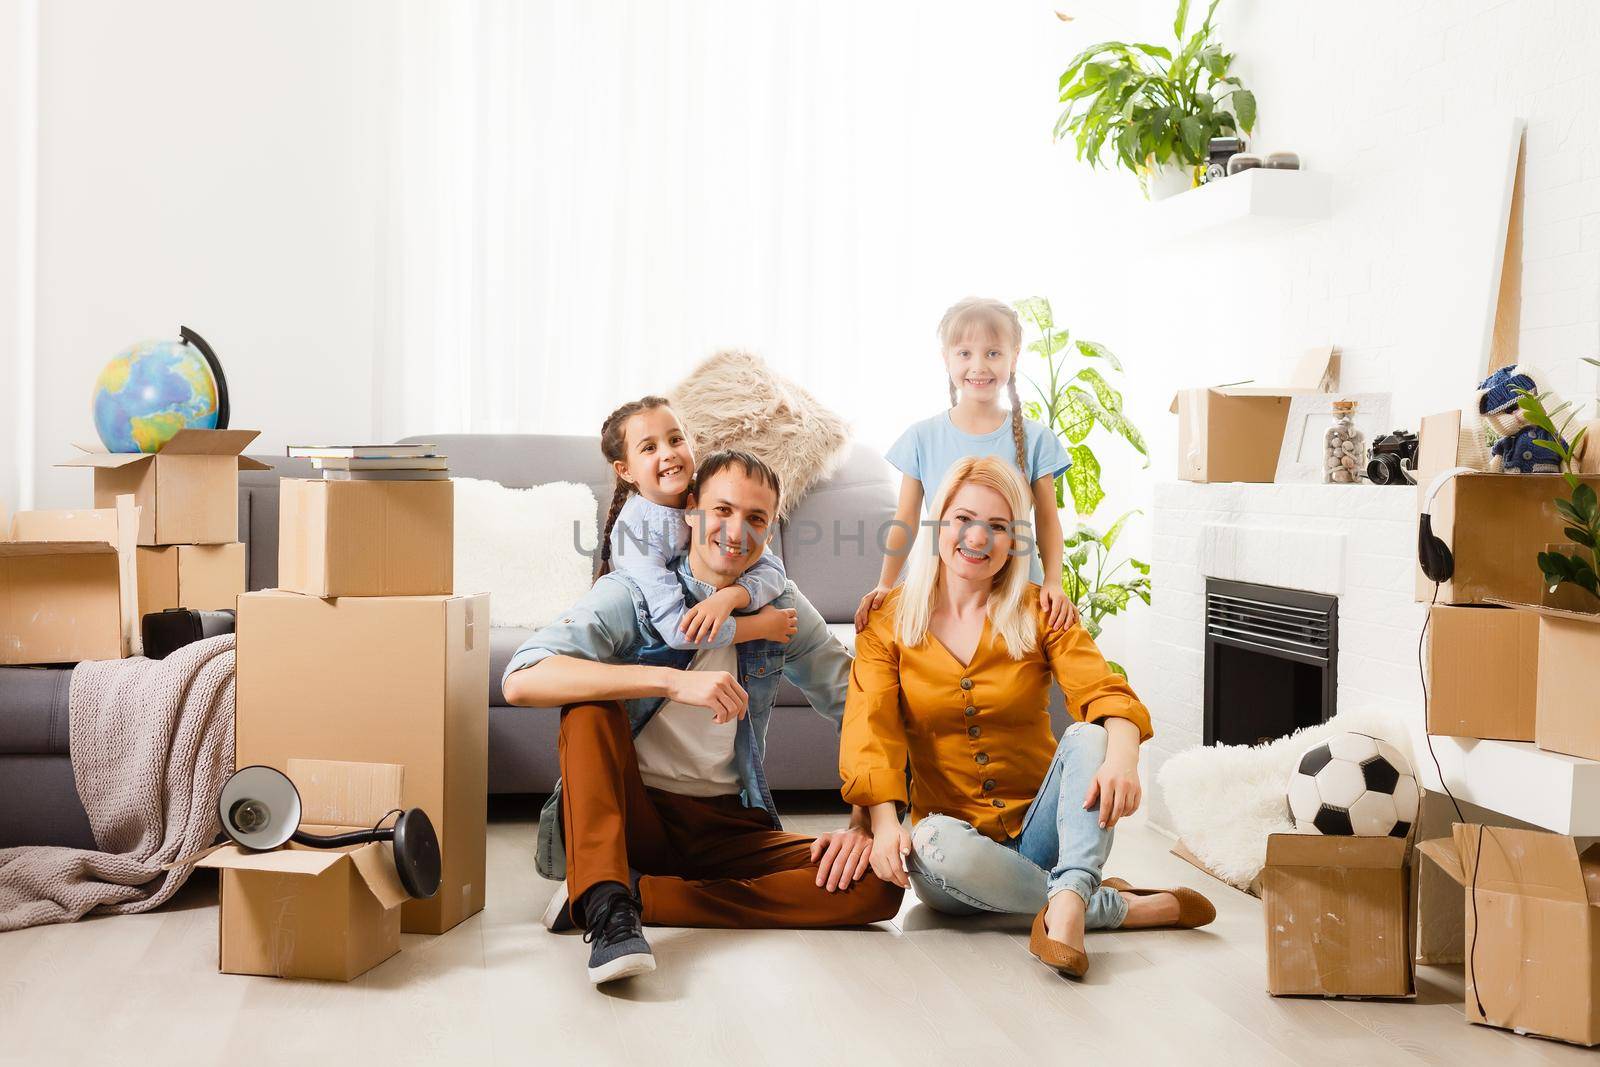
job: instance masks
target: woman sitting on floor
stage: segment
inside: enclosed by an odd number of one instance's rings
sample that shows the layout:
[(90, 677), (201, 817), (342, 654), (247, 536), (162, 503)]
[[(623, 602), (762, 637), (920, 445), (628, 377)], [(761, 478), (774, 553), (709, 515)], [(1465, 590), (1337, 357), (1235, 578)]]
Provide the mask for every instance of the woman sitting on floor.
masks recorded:
[[(844, 799), (871, 808), (874, 840), (871, 863), (879, 877), (913, 889), (924, 904), (952, 916), (992, 912), (1035, 914), (1029, 951), (1060, 972), (1080, 977), (1088, 967), (1083, 931), (1103, 928), (1205, 925), (1216, 915), (1208, 900), (1192, 889), (1140, 890), (1101, 876), (1117, 821), (1140, 805), (1139, 746), (1151, 733), (1149, 713), (1121, 676), (1111, 671), (1082, 625), (1052, 631), (1038, 605), (1039, 586), (1028, 582), (1029, 543), (1016, 517), (1028, 515), (1029, 491), (1016, 471), (998, 459), (966, 458), (952, 466), (933, 502), (939, 525), (918, 540), (906, 583), (889, 594), (857, 638), (840, 747)], [(1056, 742), (1047, 710), (1052, 676), (1063, 689), (1074, 722)], [(899, 820), (909, 802), (914, 829), (909, 834)]]

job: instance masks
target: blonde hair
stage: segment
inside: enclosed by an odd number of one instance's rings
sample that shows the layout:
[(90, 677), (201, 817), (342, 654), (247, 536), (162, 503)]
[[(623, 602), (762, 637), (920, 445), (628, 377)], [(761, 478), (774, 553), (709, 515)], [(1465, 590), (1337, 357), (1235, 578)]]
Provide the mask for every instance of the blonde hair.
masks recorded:
[[(943, 583), (944, 567), (936, 546), (941, 525), (925, 525), (914, 546), (912, 565), (902, 588), (895, 620), (897, 638), (902, 647), (915, 648), (927, 640), (930, 621)], [(1034, 614), (1024, 605), (1024, 595), (1029, 583), (1029, 555), (1012, 553), (994, 578), (986, 610), (988, 618), (1012, 659), (1020, 659), (1037, 648), (1037, 623)], [(1018, 472), (999, 458), (988, 456), (964, 458), (954, 463), (934, 496), (931, 515), (942, 522), (948, 503), (960, 487), (971, 482), (999, 492), (1012, 511), (1013, 524), (1028, 522), (1030, 499), (1027, 486)]]
[[(939, 323), (938, 334), (942, 351), (946, 353), (957, 344), (977, 330), (984, 330), (1004, 343), (1008, 340), (1013, 357), (1019, 356), (1022, 340), (1022, 326), (1017, 312), (1010, 305), (995, 299), (970, 296), (958, 302), (947, 310)], [(1016, 385), (1016, 369), (1015, 362), (1006, 384), (1012, 413), (1012, 430), (1018, 469), (1027, 474), (1027, 465), (1022, 406)], [(958, 401), (957, 387), (951, 380), (948, 384), (951, 408), (955, 407)]]

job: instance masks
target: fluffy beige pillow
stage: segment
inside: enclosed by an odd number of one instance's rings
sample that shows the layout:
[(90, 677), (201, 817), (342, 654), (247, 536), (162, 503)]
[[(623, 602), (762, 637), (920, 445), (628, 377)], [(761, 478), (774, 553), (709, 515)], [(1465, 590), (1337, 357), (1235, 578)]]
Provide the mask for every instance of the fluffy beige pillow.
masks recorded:
[(787, 516), (811, 487), (831, 474), (849, 440), (849, 425), (814, 399), (806, 390), (772, 371), (758, 356), (742, 350), (719, 351), (702, 363), (670, 393), (671, 405), (691, 435), (698, 459), (724, 447), (749, 451), (772, 467), (779, 477), (782, 490), (780, 517)]

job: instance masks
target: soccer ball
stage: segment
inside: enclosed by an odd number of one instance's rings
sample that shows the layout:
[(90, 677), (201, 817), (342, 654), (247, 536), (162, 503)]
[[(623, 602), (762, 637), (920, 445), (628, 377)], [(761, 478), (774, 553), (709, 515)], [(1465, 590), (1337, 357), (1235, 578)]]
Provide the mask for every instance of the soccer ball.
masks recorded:
[(1393, 745), (1365, 734), (1346, 732), (1310, 746), (1301, 756), (1288, 788), (1289, 810), (1299, 832), (1338, 835), (1407, 837), (1416, 818), (1419, 800), (1419, 787), (1408, 761)]

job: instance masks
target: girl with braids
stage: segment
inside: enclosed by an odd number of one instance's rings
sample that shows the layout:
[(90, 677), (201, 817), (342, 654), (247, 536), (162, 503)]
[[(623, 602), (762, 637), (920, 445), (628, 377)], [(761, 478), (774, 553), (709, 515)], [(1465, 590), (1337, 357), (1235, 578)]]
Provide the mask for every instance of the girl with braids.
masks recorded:
[[(616, 485), (601, 540), (601, 572), (616, 569), (630, 575), (643, 593), (655, 628), (667, 646), (679, 650), (702, 650), (757, 639), (787, 642), (795, 630), (796, 612), (770, 606), (787, 587), (783, 563), (764, 550), (764, 542), (744, 544), (744, 551), (761, 551), (761, 557), (734, 583), (686, 609), (684, 592), (672, 565), (688, 549), (690, 533), (683, 512), (694, 481), (695, 460), (687, 435), (663, 397), (648, 396), (621, 406), (607, 417), (601, 431), (601, 451), (615, 472)], [(749, 607), (764, 610), (734, 620), (732, 612)]]
[[(1023, 417), (1015, 379), (1022, 338), (1020, 319), (1010, 306), (998, 300), (968, 297), (947, 310), (937, 329), (949, 386), (950, 408), (907, 429), (885, 456), (903, 475), (896, 516), (884, 539), (886, 552), (878, 584), (863, 597), (854, 618), (857, 633), (865, 629), (872, 612), (881, 605), (901, 574), (922, 509), (956, 461), (969, 457), (995, 456), (1014, 463), (1029, 485), (1034, 514), (1031, 533), (1029, 580), (1040, 585), (1039, 604), (1051, 629), (1066, 629), (1077, 621), (1076, 609), (1063, 590), (1062, 566), (1063, 536), (1055, 501), (1054, 479), (1071, 466), (1070, 458), (1050, 428)], [(1009, 409), (1000, 405), (1002, 390), (1008, 396)]]

